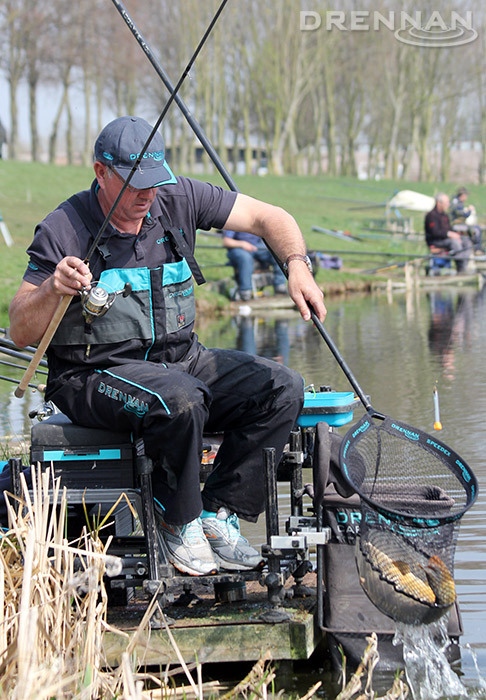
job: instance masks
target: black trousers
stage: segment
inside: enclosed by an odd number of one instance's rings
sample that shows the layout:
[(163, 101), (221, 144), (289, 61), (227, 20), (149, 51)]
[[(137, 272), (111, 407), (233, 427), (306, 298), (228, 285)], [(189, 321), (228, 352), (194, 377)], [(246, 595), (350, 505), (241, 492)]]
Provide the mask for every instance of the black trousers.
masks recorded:
[[(175, 524), (184, 524), (199, 516), (203, 508), (213, 511), (224, 505), (244, 519), (255, 522), (264, 508), (263, 447), (275, 447), (278, 461), (303, 405), (303, 379), (298, 373), (273, 361), (233, 350), (207, 349), (199, 345), (185, 361), (167, 365), (140, 361), (115, 366), (99, 371), (82, 372), (73, 376), (50, 397), (73, 422), (93, 427), (103, 427), (143, 437), (146, 452), (154, 461), (153, 485), (154, 495), (164, 506), (166, 521)], [(225, 432), (211, 473), (201, 493), (199, 471), (204, 432)]]

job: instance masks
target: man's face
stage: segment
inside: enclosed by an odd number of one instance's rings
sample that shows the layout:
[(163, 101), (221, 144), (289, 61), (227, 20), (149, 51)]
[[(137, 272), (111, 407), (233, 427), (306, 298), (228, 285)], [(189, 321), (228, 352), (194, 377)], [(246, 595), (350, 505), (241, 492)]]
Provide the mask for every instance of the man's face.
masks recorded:
[[(157, 188), (139, 189), (134, 188), (129, 184), (123, 194), (120, 201), (117, 206), (115, 214), (115, 218), (130, 221), (138, 221), (146, 216), (156, 196)], [(105, 203), (111, 208), (124, 184), (123, 178), (113, 169), (101, 163), (97, 162), (95, 165), (95, 171)]]
[(449, 207), (450, 202), (449, 197), (446, 196), (441, 199), (437, 201), (437, 208), (439, 212), (443, 212), (447, 210)]

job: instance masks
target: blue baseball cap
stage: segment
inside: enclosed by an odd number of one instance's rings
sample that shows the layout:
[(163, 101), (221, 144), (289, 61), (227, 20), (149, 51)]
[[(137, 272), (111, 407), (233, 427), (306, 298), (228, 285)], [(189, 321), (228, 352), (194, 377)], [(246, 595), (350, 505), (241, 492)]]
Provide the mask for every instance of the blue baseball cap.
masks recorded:
[[(146, 120), (133, 116), (124, 116), (116, 119), (105, 126), (95, 142), (94, 153), (94, 159), (114, 169), (123, 179), (127, 178), (152, 131), (152, 127)], [(139, 164), (130, 181), (130, 185), (138, 189), (145, 189), (178, 182), (165, 160), (165, 145), (162, 137), (157, 131), (145, 151)]]

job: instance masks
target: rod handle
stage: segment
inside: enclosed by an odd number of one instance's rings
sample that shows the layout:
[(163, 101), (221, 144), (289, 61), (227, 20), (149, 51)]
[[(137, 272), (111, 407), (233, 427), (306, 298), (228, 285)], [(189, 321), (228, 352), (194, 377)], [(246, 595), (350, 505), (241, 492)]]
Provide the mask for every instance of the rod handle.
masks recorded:
[(22, 398), (34, 374), (42, 359), (49, 344), (61, 321), (73, 297), (69, 295), (61, 297), (57, 308), (28, 366), (25, 371), (23, 376), (18, 386), (15, 390), (14, 395), (18, 398)]

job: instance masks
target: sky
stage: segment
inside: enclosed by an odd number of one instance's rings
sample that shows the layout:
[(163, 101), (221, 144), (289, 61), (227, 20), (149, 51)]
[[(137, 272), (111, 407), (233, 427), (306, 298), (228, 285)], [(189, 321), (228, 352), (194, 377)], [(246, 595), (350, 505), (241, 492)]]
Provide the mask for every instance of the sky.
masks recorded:
[[(61, 96), (60, 89), (53, 86), (40, 85), (38, 89), (37, 112), (37, 122), (39, 135), (41, 142), (41, 151), (43, 160), (47, 158), (47, 148), (48, 138)], [(19, 87), (17, 100), (19, 120), (19, 133), (20, 153), (29, 152), (30, 148), (29, 103), (27, 85), (23, 82)], [(10, 103), (9, 86), (3, 75), (0, 73), (0, 119), (7, 131), (10, 132)], [(80, 94), (73, 89), (70, 94), (73, 117), (75, 139), (77, 134), (82, 138), (84, 119), (84, 106)], [(59, 136), (62, 142), (64, 129), (62, 127), (62, 120)], [(107, 114), (105, 122), (113, 118), (115, 114)]]
[[(38, 124), (39, 132), (42, 137), (47, 137), (52, 121), (57, 103), (56, 94), (56, 90), (52, 88), (43, 87), (39, 89), (38, 110)], [(29, 108), (27, 86), (22, 84), (18, 93), (19, 131), (20, 141), (28, 144), (30, 139), (29, 122)], [(10, 102), (9, 87), (7, 82), (0, 74), (0, 119), (9, 133), (10, 130)]]

